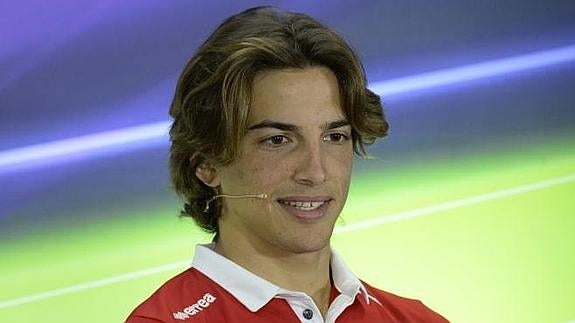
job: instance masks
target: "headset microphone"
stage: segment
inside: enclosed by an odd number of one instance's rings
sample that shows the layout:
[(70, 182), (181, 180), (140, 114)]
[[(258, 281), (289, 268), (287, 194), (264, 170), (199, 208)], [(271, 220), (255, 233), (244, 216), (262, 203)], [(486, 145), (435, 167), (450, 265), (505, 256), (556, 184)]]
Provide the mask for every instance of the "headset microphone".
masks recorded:
[(239, 195), (219, 194), (214, 196), (208, 200), (207, 199), (205, 207), (203, 211), (204, 213), (209, 211), (210, 203), (218, 198), (230, 198), (234, 199), (247, 198), (252, 198), (267, 199), (268, 195), (264, 193), (260, 193), (262, 194), (249, 194)]

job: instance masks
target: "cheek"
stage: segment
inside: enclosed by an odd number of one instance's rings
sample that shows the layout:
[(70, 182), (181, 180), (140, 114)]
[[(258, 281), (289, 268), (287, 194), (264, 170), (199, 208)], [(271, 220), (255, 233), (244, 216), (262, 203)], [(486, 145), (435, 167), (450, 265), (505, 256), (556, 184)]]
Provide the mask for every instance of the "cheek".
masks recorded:
[(340, 152), (339, 153), (333, 154), (330, 159), (329, 174), (333, 181), (337, 183), (342, 191), (347, 192), (351, 180), (351, 176), (353, 167), (353, 153)]
[(250, 186), (257, 186), (263, 189), (266, 189), (278, 182), (285, 177), (288, 172), (287, 165), (276, 158), (265, 157), (261, 156), (260, 158), (250, 160), (245, 162), (242, 168), (242, 172), (241, 176), (246, 179)]
[(352, 148), (348, 148), (350, 149), (345, 149), (327, 152), (327, 156), (329, 157), (329, 162), (331, 166), (339, 172), (343, 174), (351, 173), (351, 171), (353, 164), (353, 152)]
[(337, 167), (336, 171), (337, 173), (337, 177), (339, 177), (342, 182), (347, 183), (350, 181), (353, 165), (353, 158), (345, 158), (345, 157), (337, 161)]

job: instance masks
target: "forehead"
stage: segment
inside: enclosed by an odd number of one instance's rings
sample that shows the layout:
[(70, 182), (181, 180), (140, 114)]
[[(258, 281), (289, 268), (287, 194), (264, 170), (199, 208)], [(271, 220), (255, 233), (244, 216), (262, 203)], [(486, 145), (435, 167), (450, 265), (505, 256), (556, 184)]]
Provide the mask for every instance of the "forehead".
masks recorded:
[(261, 121), (265, 119), (282, 120), (303, 123), (324, 122), (328, 119), (340, 119), (345, 116), (341, 107), (338, 80), (332, 71), (325, 67), (318, 66), (301, 69), (269, 70), (258, 73), (254, 79), (252, 90), (252, 97), (248, 120), (248, 124)]

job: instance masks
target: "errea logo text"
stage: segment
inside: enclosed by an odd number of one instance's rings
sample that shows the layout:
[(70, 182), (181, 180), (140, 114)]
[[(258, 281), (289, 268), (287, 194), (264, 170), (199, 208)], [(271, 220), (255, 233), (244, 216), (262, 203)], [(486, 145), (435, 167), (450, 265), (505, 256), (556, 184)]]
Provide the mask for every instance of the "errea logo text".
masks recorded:
[(197, 314), (203, 310), (211, 305), (217, 298), (209, 293), (207, 293), (195, 303), (185, 308), (181, 311), (173, 313), (174, 319), (181, 320), (185, 320)]

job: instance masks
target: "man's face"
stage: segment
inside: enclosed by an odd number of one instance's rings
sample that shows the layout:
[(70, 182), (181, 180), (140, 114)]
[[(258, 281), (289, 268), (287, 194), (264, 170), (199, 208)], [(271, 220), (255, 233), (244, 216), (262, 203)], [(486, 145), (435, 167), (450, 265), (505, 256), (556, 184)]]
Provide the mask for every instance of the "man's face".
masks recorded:
[(223, 194), (268, 194), (268, 199), (223, 199), (223, 208), (220, 220), (220, 236), (222, 240), (245, 241), (261, 252), (302, 253), (324, 250), (329, 247), (329, 241), (335, 222), (343, 207), (348, 194), (353, 157), (353, 149), (351, 137), (351, 128), (342, 110), (337, 79), (329, 69), (322, 67), (311, 67), (304, 69), (265, 71), (257, 75), (253, 83), (252, 102), (248, 118), (248, 130), (242, 140), (239, 156), (229, 165), (217, 168), (217, 180)]

